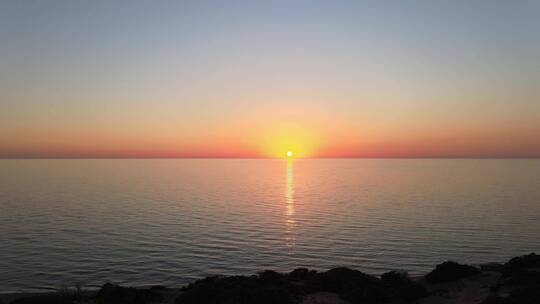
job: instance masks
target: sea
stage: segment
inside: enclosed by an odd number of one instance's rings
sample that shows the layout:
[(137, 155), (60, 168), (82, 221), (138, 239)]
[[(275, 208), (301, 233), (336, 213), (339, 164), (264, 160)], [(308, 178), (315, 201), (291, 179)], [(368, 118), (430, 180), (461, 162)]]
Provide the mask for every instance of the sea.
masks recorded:
[(424, 274), (446, 259), (466, 263), (504, 262), (514, 256), (540, 251), (540, 160), (536, 159), (143, 159), (0, 159), (0, 292), (45, 290), (80, 285), (90, 289), (109, 282), (130, 286), (162, 285), (177, 288), (204, 276), (252, 274), (268, 269), (287, 272), (299, 267), (322, 270), (344, 265), (376, 276), (390, 270), (407, 270), (412, 275)]

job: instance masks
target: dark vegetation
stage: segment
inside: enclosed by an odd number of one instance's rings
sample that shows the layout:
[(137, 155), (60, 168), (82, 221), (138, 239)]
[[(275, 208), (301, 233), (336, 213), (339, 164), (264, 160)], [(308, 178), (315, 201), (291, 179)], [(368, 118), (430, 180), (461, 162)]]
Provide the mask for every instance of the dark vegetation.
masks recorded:
[(492, 289), (496, 292), (502, 290), (510, 290), (509, 295), (505, 297), (498, 295), (487, 298), (482, 304), (535, 304), (540, 303), (540, 256), (533, 253), (529, 254), (529, 255), (513, 258), (502, 266), (502, 276), (498, 284)]
[(441, 264), (437, 265), (435, 269), (426, 275), (425, 278), (428, 282), (433, 283), (440, 283), (452, 281), (475, 275), (481, 272), (479, 269), (473, 266), (460, 264), (452, 261), (448, 261)]
[(153, 289), (140, 289), (129, 287), (123, 287), (107, 283), (100, 289), (96, 296), (96, 302), (99, 304), (115, 304), (120, 303), (143, 304), (159, 301), (162, 297)]
[(156, 292), (160, 288), (145, 289), (129, 288), (107, 283), (101, 287), (101, 288), (96, 294), (92, 295), (78, 287), (71, 289), (62, 288), (57, 294), (37, 295), (23, 298), (12, 301), (11, 304), (69, 304), (86, 303), (109, 304), (145, 304), (161, 301), (161, 296)]
[(382, 282), (389, 288), (385, 289), (392, 293), (391, 297), (395, 299), (401, 299), (403, 303), (411, 302), (417, 299), (428, 295), (426, 289), (421, 285), (411, 280), (406, 272), (399, 272), (394, 271), (385, 273), (381, 276)]
[(271, 271), (264, 271), (258, 275), (250, 276), (216, 277), (207, 278), (194, 282), (183, 289), (183, 293), (176, 300), (176, 304), (212, 304), (283, 303), (299, 303), (304, 295), (321, 291), (337, 293), (340, 297), (353, 303), (409, 303), (427, 294), (426, 290), (420, 285), (414, 282), (404, 273), (388, 273), (379, 278), (365, 274), (359, 271), (346, 268), (337, 268), (324, 272), (310, 271), (304, 268), (299, 268), (287, 274), (282, 274)]
[[(391, 271), (377, 277), (347, 268), (342, 267), (323, 272), (299, 268), (285, 274), (268, 270), (252, 276), (215, 276), (195, 281), (173, 294), (176, 304), (235, 304), (258, 303), (262, 304), (279, 303), (287, 304), (300, 303), (304, 296), (319, 292), (331, 292), (352, 303), (375, 303), (400, 304), (413, 303), (429, 294), (424, 286), (410, 279), (406, 272)], [(525, 304), (540, 303), (540, 256), (533, 253), (525, 256), (514, 258), (504, 264), (486, 264), (480, 268), (451, 262), (445, 262), (436, 266), (434, 270), (425, 276), (426, 285), (452, 281), (473, 276), (481, 271), (500, 272), (500, 278), (497, 284), (491, 287), (491, 296), (484, 300), (481, 304)], [(148, 289), (122, 287), (107, 283), (98, 292), (88, 293), (78, 286), (71, 289), (62, 289), (57, 293), (31, 296), (13, 301), (12, 304), (66, 304), (85, 303), (108, 304), (142, 304), (159, 303), (168, 289), (159, 285)]]
[(540, 268), (540, 255), (534, 254), (536, 253), (532, 253), (527, 255), (513, 258), (508, 261), (508, 262), (504, 264), (503, 269), (503, 274), (507, 276), (512, 274), (514, 272), (519, 271), (525, 269), (536, 268)]
[(66, 304), (77, 303), (69, 299), (65, 298), (58, 294), (59, 295), (37, 295), (19, 299), (12, 301), (11, 304)]

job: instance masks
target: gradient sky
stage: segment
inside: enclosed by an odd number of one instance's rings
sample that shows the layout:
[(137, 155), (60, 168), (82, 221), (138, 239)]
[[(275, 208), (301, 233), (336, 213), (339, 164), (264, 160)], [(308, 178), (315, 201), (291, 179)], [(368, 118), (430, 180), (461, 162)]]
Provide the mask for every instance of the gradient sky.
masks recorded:
[(300, 156), (319, 157), (540, 157), (540, 1), (129, 1), (7, 1), (0, 1), (0, 157), (253, 157), (282, 156), (288, 149)]

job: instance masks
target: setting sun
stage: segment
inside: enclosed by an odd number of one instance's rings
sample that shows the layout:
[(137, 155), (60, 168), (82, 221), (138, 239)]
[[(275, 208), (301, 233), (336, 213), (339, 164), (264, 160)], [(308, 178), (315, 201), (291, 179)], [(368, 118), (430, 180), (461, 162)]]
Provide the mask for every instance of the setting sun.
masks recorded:
[(66, 302), (121, 304), (130, 302), (191, 304), (266, 303), (433, 303), (540, 303), (540, 254), (540, 213), (540, 0), (494, 1), (214, 1), (208, 0), (188, 1), (16, 1), (0, 0), (0, 258), (0, 304)]
[(260, 142), (259, 147), (260, 154), (271, 158), (302, 158), (311, 157), (316, 154), (320, 143), (326, 141), (320, 136), (316, 136), (313, 130), (316, 128), (310, 128), (305, 126), (301, 126), (291, 123), (281, 123), (276, 126), (271, 126), (260, 130), (257, 134), (257, 141)]

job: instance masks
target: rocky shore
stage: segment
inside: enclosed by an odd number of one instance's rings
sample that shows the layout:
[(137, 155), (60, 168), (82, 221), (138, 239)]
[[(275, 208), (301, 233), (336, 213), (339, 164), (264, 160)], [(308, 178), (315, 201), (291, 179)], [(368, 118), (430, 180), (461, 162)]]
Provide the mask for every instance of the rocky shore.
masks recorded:
[(5, 294), (0, 296), (0, 304), (75, 304), (79, 303), (112, 304), (150, 304), (155, 303), (178, 304), (241, 304), (254, 303), (269, 304), (273, 303), (294, 304), (328, 304), (381, 303), (396, 304), (417, 303), (421, 304), (452, 303), (491, 304), (540, 303), (540, 255), (532, 254), (513, 258), (505, 263), (491, 263), (480, 265), (465, 265), (449, 261), (440, 264), (425, 276), (412, 278), (405, 272), (394, 271), (375, 276), (347, 268), (336, 268), (323, 272), (300, 268), (288, 273), (279, 273), (267, 270), (253, 276), (215, 276), (202, 279), (180, 288), (167, 288), (160, 286), (142, 288), (124, 287), (107, 283), (96, 291), (86, 291), (82, 288), (62, 289), (57, 292), (37, 294)]

